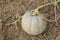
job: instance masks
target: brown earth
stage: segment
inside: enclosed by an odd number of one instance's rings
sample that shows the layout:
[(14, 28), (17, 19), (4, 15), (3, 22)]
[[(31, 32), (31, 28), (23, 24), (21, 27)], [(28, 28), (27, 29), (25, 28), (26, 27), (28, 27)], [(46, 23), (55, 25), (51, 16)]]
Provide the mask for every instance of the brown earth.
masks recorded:
[[(14, 22), (16, 19), (19, 18), (19, 16), (22, 16), (27, 10), (32, 10), (39, 6), (47, 3), (50, 2), (48, 0), (0, 0), (0, 19), (2, 20), (0, 21), (0, 40), (60, 40), (60, 29), (58, 30), (57, 27), (55, 26), (55, 23), (50, 23), (50, 22), (48, 22), (48, 27), (47, 30), (43, 33), (39, 35), (36, 36), (33, 36), (26, 33), (25, 33), (24, 30), (22, 29), (21, 24), (20, 24), (21, 22), (19, 21), (17, 25), (18, 27), (16, 28), (16, 25), (13, 24), (13, 25), (10, 25), (12, 22)], [(48, 6), (41, 9), (41, 11), (40, 11), (42, 14), (44, 14), (46, 18), (48, 18), (49, 20), (53, 20), (54, 19), (54, 11), (53, 8), (55, 7), (53, 5)], [(60, 15), (60, 10), (59, 9), (57, 9), (57, 16)], [(60, 26), (60, 21), (58, 20), (59, 27)], [(58, 4), (60, 4), (59, 2)], [(59, 28), (60, 28), (60, 27)]]

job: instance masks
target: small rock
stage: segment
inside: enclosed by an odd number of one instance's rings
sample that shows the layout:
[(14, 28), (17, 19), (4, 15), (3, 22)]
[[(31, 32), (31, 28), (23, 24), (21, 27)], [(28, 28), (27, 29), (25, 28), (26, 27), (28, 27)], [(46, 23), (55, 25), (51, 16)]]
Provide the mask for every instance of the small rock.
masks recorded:
[(60, 36), (59, 34), (56, 38), (56, 40), (60, 40)]
[(2, 20), (0, 18), (0, 31), (2, 28)]
[(0, 40), (3, 40), (4, 39), (2, 29), (2, 20), (0, 18)]

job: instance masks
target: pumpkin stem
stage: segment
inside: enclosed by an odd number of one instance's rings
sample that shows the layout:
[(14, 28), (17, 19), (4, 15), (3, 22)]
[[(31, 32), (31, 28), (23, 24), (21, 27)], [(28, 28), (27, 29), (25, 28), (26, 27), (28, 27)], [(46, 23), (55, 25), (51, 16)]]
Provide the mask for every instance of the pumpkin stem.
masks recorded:
[(36, 13), (38, 12), (35, 12), (31, 15), (38, 15), (39, 13), (40, 12)]
[[(34, 10), (34, 11), (38, 13), (40, 9), (46, 6), (53, 4), (54, 2), (49, 3), (38, 7)], [(60, 0), (59, 0), (55, 2), (57, 2), (57, 3), (60, 2)]]

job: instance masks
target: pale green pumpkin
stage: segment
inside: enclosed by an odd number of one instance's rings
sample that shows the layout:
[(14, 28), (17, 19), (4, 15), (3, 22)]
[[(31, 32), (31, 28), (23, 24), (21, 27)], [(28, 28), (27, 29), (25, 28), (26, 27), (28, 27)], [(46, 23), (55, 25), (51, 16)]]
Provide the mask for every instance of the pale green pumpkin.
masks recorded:
[(45, 17), (41, 14), (36, 15), (32, 15), (35, 13), (32, 11), (28, 12), (27, 12), (23, 15), (22, 22), (22, 27), (25, 32), (32, 35), (37, 35), (42, 33), (43, 31), (44, 33), (44, 29), (45, 30), (47, 26), (47, 22), (43, 19)]

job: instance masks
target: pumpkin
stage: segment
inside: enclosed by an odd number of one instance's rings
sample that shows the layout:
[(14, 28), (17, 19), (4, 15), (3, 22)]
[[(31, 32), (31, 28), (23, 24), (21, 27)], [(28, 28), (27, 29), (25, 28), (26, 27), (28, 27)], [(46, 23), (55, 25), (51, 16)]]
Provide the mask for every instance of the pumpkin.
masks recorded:
[(47, 22), (43, 19), (44, 17), (45, 16), (41, 14), (33, 15), (35, 12), (33, 11), (29, 11), (27, 12), (23, 15), (22, 22), (22, 27), (25, 32), (32, 35), (36, 35), (40, 34), (45, 30), (47, 26)]

